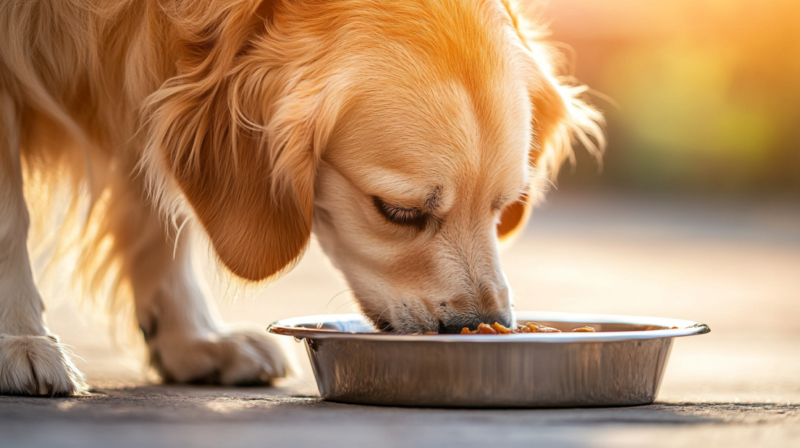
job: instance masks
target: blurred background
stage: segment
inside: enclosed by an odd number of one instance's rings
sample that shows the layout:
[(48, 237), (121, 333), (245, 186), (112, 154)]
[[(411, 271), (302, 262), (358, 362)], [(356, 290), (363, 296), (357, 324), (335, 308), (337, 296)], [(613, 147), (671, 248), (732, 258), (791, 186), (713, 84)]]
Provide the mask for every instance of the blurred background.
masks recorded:
[[(575, 169), (567, 167), (517, 243), (502, 254), (502, 263), (516, 298), (516, 309), (665, 316), (706, 322), (713, 330), (709, 335), (677, 341), (662, 388), (662, 401), (800, 403), (800, 218), (800, 0), (552, 0), (548, 3), (527, 3), (532, 12), (550, 23), (554, 40), (562, 42), (575, 76), (601, 94), (593, 102), (606, 112), (609, 143), (601, 174), (595, 160), (579, 150)], [(251, 321), (265, 327), (274, 320), (301, 315), (359, 311), (343, 281), (314, 242), (302, 262), (292, 272), (262, 292), (233, 300), (215, 280), (203, 251), (197, 251), (198, 268), (208, 280), (223, 317), (229, 321)], [(143, 382), (143, 362), (132, 353), (114, 346), (103, 327), (69, 301), (49, 295), (49, 326), (84, 359), (77, 363), (97, 385), (113, 381)], [(301, 344), (285, 341), (299, 361), (300, 374), (288, 388), (314, 394), (316, 389)]]
[(611, 101), (595, 97), (595, 103), (607, 112), (609, 144), (602, 176), (597, 176), (597, 166), (589, 157), (582, 157), (571, 176), (568, 171), (560, 181), (561, 188), (602, 188), (629, 191), (698, 195), (741, 196), (774, 195), (800, 197), (800, 3), (796, 0), (686, 0), (657, 1), (611, 0), (552, 0), (548, 3), (528, 2), (530, 12), (550, 22), (554, 40), (564, 43), (572, 74)]

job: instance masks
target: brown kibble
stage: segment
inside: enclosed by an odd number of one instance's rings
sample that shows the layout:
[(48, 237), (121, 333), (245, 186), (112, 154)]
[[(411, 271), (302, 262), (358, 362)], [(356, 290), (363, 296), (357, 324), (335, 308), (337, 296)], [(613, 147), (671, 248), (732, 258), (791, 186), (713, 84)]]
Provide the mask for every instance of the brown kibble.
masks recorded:
[(560, 333), (561, 331), (557, 329), (533, 322), (525, 324), (535, 333)]
[[(534, 322), (530, 322), (523, 325), (517, 324), (511, 328), (506, 327), (496, 322), (491, 325), (480, 323), (476, 330), (471, 330), (467, 327), (463, 327), (460, 334), (464, 335), (475, 334), (510, 334), (533, 333), (561, 333), (561, 330)], [(573, 332), (595, 332), (595, 329), (587, 326), (574, 329)], [(431, 331), (423, 333), (426, 335), (435, 335), (440, 333)]]
[(477, 331), (481, 334), (497, 334), (497, 330), (496, 332), (491, 326), (481, 323), (478, 327)]
[(502, 325), (496, 322), (490, 327), (498, 333), (503, 334), (511, 334), (515, 331)]
[(596, 332), (596, 331), (593, 327), (589, 326), (582, 326), (584, 327), (579, 327), (572, 330), (572, 332)]

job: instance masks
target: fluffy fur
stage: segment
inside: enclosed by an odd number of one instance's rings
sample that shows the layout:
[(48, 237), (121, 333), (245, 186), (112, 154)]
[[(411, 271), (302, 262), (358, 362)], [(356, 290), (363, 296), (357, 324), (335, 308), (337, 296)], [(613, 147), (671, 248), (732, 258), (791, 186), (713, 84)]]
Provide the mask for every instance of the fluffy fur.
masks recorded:
[[(260, 282), (276, 278), (300, 260), (313, 229), (325, 250), (350, 283), (363, 310), (381, 329), (403, 332), (458, 329), (488, 319), (511, 321), (511, 297), (497, 259), (498, 241), (508, 240), (522, 229), (546, 182), (570, 154), (574, 136), (591, 149), (602, 148), (601, 115), (579, 98), (584, 89), (556, 76), (554, 54), (541, 32), (526, 26), (511, 4), (500, 0), (383, 1), (227, 0), (1, 0), (0, 5), (0, 369), (0, 393), (67, 394), (81, 391), (86, 383), (42, 322), (42, 305), (31, 274), (26, 245), (29, 208), (46, 215), (54, 206), (45, 192), (68, 185), (72, 192), (86, 192), (90, 203), (80, 230), (71, 241), (81, 252), (76, 272), (87, 285), (110, 292), (113, 310), (131, 302), (150, 352), (151, 363), (165, 380), (233, 384), (265, 382), (285, 374), (285, 361), (273, 341), (255, 331), (227, 327), (213, 318), (195, 284), (185, 244), (174, 239), (178, 228), (193, 221), (205, 232), (222, 266), (243, 281)], [(42, 194), (23, 196), (23, 187)]]

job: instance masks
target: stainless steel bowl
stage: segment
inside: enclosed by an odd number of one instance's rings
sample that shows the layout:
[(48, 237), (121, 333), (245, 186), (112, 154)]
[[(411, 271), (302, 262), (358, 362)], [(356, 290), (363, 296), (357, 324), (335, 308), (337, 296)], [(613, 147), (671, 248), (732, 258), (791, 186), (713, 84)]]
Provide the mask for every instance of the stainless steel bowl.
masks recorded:
[[(518, 312), (517, 322), (537, 322), (560, 329), (565, 332), (503, 335), (399, 335), (380, 333), (361, 315), (353, 314), (299, 317), (274, 322), (268, 329), (271, 333), (291, 336), (305, 341), (320, 393), (326, 400), (360, 404), (445, 407), (574, 407), (638, 405), (651, 403), (655, 400), (667, 363), (673, 338), (709, 333), (709, 327), (701, 323), (666, 318), (539, 312)], [(570, 333), (571, 329), (586, 325), (594, 326), (598, 333)]]

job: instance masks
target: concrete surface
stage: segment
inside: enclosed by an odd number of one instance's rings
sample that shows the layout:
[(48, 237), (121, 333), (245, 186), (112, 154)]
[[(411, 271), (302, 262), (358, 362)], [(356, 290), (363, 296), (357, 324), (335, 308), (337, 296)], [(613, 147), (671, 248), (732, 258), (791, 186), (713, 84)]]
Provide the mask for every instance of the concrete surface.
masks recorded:
[[(204, 446), (479, 446), (498, 445), (588, 447), (772, 446), (800, 446), (800, 251), (800, 206), (795, 202), (722, 203), (704, 200), (675, 200), (594, 195), (572, 196), (553, 192), (549, 203), (538, 211), (524, 237), (503, 254), (504, 268), (516, 294), (517, 310), (529, 309), (668, 316), (703, 321), (711, 326), (712, 334), (676, 341), (657, 404), (649, 406), (608, 409), (523, 410), (449, 410), (354, 406), (320, 401), (301, 345), (286, 340), (288, 349), (297, 357), (300, 374), (271, 388), (225, 388), (166, 386), (151, 383), (134, 349), (116, 348), (103, 325), (63, 295), (48, 299), (50, 327), (84, 359), (77, 362), (94, 388), (91, 396), (56, 399), (0, 397), (0, 447), (25, 446), (105, 447)], [(344, 285), (314, 245), (298, 268), (268, 289), (251, 297), (232, 300), (223, 287), (212, 284), (221, 313), (228, 321), (256, 321), (265, 326), (273, 320), (296, 315), (356, 311)]]

